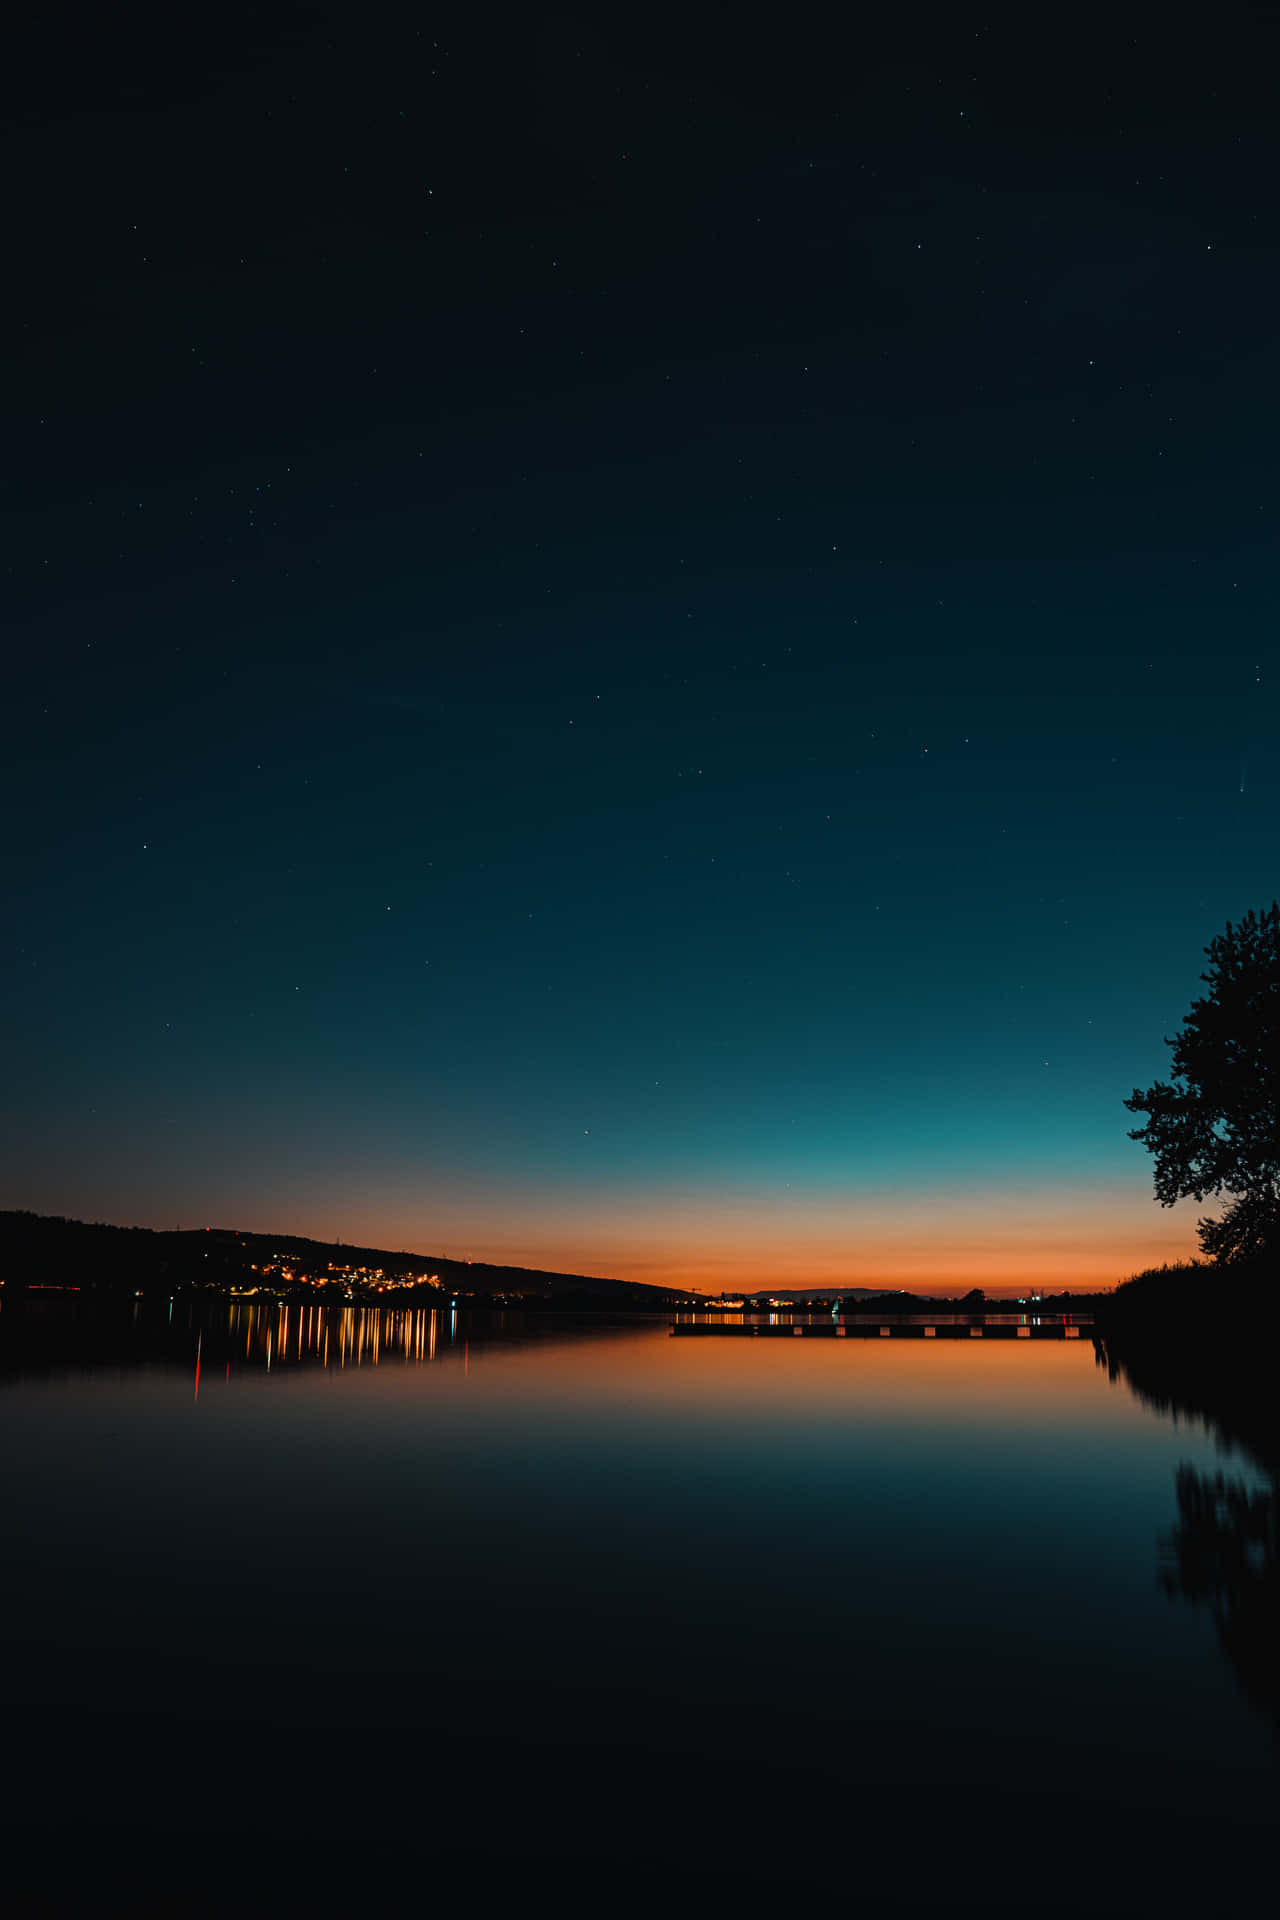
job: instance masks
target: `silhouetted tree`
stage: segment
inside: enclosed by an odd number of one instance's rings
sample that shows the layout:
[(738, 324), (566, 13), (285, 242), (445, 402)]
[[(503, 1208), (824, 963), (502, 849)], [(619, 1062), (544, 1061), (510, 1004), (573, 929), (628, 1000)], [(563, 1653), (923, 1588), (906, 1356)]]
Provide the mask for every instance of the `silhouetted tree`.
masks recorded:
[(1206, 950), (1211, 966), (1201, 977), (1210, 991), (1192, 1004), (1177, 1036), (1166, 1043), (1172, 1048), (1172, 1079), (1134, 1092), (1125, 1107), (1148, 1117), (1145, 1125), (1130, 1132), (1155, 1156), (1155, 1194), (1164, 1207), (1184, 1198), (1226, 1193), (1231, 1201), (1223, 1217), (1198, 1222), (1202, 1250), (1219, 1263), (1232, 1264), (1280, 1255), (1280, 904), (1260, 914), (1251, 912), (1212, 941)]

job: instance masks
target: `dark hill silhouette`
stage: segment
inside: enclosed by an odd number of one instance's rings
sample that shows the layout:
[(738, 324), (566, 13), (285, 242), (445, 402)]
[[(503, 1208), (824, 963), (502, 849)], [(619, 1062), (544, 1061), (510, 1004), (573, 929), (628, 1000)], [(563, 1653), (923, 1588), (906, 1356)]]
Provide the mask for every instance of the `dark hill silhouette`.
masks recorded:
[(9, 1287), (69, 1286), (125, 1291), (267, 1285), (282, 1290), (306, 1284), (336, 1268), (372, 1270), (349, 1278), (353, 1293), (368, 1294), (381, 1286), (422, 1286), (434, 1276), (442, 1294), (518, 1298), (522, 1304), (581, 1305), (593, 1302), (659, 1312), (693, 1297), (682, 1292), (600, 1276), (569, 1274), (320, 1241), (292, 1234), (270, 1234), (223, 1228), (173, 1231), (128, 1228), (10, 1210), (0, 1214), (0, 1279)]

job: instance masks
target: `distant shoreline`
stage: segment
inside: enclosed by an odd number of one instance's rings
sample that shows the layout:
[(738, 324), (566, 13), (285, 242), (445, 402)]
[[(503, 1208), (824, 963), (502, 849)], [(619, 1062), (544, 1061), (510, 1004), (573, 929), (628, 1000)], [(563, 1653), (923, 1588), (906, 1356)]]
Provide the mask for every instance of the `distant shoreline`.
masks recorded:
[(846, 1316), (887, 1312), (1014, 1311), (1022, 1305), (1046, 1312), (1081, 1311), (1110, 1296), (1106, 1292), (992, 1293), (973, 1288), (961, 1295), (851, 1285), (829, 1288), (757, 1288), (742, 1294), (711, 1296), (676, 1287), (321, 1241), (300, 1235), (217, 1228), (166, 1230), (93, 1223), (23, 1211), (0, 1212), (0, 1283), (12, 1289), (138, 1293), (215, 1292), (224, 1296), (422, 1304), (458, 1301), (541, 1310), (607, 1308), (662, 1314), (673, 1311), (830, 1312), (839, 1301)]

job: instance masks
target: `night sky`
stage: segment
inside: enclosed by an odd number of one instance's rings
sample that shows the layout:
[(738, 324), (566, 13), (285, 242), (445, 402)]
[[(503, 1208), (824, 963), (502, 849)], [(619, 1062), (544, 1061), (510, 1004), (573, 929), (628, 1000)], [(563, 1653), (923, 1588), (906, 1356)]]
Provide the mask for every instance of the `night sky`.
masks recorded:
[(7, 1126), (1, 1204), (134, 1224), (237, 1225), (687, 1284), (1089, 1284), (1194, 1251), (1195, 1205), (1162, 1213), (1122, 1099), (1160, 1074), (1214, 933), (1278, 892), (1275, 616), (1280, 31), (1264, 9), (900, 9), (833, 25), (831, 8), (286, 8), (44, 10), (6, 60), (6, 888)]

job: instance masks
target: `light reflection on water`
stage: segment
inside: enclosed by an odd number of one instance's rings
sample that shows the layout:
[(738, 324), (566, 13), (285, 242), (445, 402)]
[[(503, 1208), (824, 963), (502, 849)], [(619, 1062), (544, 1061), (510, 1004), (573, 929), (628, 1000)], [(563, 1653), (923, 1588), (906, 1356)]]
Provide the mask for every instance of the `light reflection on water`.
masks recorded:
[[(614, 1905), (628, 1886), (688, 1910), (759, 1893), (978, 1910), (1101, 1912), (1211, 1900), (1229, 1863), (1236, 1901), (1267, 1843), (1276, 1781), (1271, 1733), (1236, 1688), (1207, 1618), (1163, 1596), (1156, 1566), (1181, 1463), (1212, 1471), (1214, 1443), (1146, 1408), (1096, 1366), (1090, 1342), (673, 1339), (666, 1325), (251, 1301), (198, 1310), (183, 1301), (99, 1322), (32, 1302), (20, 1324), (0, 1313), (0, 1512), (11, 1565), (0, 1599), (9, 1751), (22, 1757), (4, 1801), (11, 1826), (48, 1832), (52, 1873), (75, 1877), (55, 1834), (70, 1816), (137, 1896), (218, 1821), (248, 1819), (242, 1855), (200, 1857), (216, 1912), (267, 1904), (396, 1907), (422, 1892), (412, 1877), (344, 1887), (340, 1862), (281, 1864), (260, 1826), (368, 1813), (440, 1832), (473, 1863), (468, 1898), (511, 1897), (549, 1873), (563, 1898)], [(975, 1844), (999, 1832), (999, 1871)], [(51, 1809), (48, 1781), (70, 1782)]]

